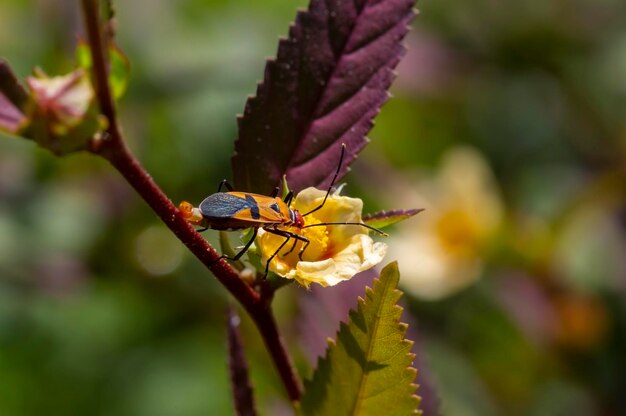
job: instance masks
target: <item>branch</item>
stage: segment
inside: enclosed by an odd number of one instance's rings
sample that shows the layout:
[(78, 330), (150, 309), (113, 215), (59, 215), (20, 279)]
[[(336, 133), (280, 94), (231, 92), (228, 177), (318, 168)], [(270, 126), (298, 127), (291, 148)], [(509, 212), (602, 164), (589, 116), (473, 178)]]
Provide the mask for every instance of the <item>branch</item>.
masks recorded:
[(301, 388), (289, 356), (281, 340), (268, 300), (250, 287), (224, 259), (218, 261), (220, 254), (181, 216), (179, 211), (132, 154), (126, 145), (117, 118), (115, 105), (108, 81), (106, 50), (103, 40), (99, 14), (98, 0), (82, 0), (82, 7), (92, 56), (95, 90), (102, 114), (108, 119), (109, 127), (100, 140), (94, 139), (92, 151), (108, 160), (121, 174), (146, 202), (165, 224), (216, 277), (239, 302), (249, 314), (257, 326), (282, 379), (291, 400), (298, 401), (301, 394)]
[(247, 362), (243, 349), (243, 344), (239, 328), (240, 324), (240, 319), (236, 309), (230, 303), (227, 309), (227, 333), (228, 339), (229, 361), (230, 378), (236, 414), (239, 416), (257, 416), (254, 400), (254, 396)]
[(264, 341), (266, 347), (270, 353), (289, 396), (291, 402), (298, 402), (302, 394), (302, 386), (297, 376), (291, 359), (283, 343), (282, 337), (280, 335), (271, 309), (268, 302), (264, 307), (263, 303), (259, 303), (259, 307), (257, 312), (253, 313), (248, 310), (250, 316), (255, 323)]
[(226, 261), (217, 261), (220, 256), (214, 248), (208, 244), (204, 238), (198, 234), (190, 224), (179, 215), (179, 211), (135, 158), (126, 146), (118, 123), (115, 106), (108, 82), (108, 76), (104, 45), (102, 41), (97, 0), (83, 0), (83, 8), (92, 55), (96, 93), (102, 114), (107, 118), (109, 126), (101, 142), (94, 147), (95, 152), (108, 160), (134, 188), (162, 220), (175, 234), (206, 266), (212, 270), (218, 279), (243, 305), (258, 302), (259, 295), (240, 279), (238, 273), (230, 267)]

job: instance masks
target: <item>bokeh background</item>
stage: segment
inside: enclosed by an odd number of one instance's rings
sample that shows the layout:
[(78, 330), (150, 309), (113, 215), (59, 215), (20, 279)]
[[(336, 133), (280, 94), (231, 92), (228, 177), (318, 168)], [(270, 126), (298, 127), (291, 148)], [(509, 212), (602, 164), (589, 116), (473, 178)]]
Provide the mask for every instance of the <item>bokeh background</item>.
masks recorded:
[[(370, 136), (372, 140), (347, 177), (346, 193), (364, 198), (368, 209), (424, 207), (426, 211), (391, 230), (389, 259), (399, 259), (407, 321), (411, 322), (426, 410), (447, 415), (626, 415), (626, 134), (626, 4), (621, 0), (530, 0), (521, 2), (424, 0), (407, 41), (408, 51), (392, 90), (394, 97), (383, 109)], [(232, 413), (226, 366), (225, 317), (226, 293), (106, 163), (84, 153), (58, 159), (25, 140), (0, 135), (0, 415), (191, 415)], [(235, 118), (262, 75), (265, 58), (274, 54), (278, 37), (284, 35), (302, 1), (282, 0), (139, 0), (117, 3), (118, 41), (132, 62), (131, 84), (119, 107), (130, 146), (172, 200), (199, 201), (230, 175), (230, 157), (236, 132)], [(69, 72), (77, 34), (81, 31), (78, 3), (59, 0), (6, 0), (0, 3), (0, 55), (8, 59), (21, 78), (38, 65), (51, 74)], [(310, 292), (290, 286), (277, 295), (277, 314), (301, 374), (310, 375), (312, 359), (337, 326), (340, 313), (353, 303), (336, 294), (347, 287)], [(279, 414), (284, 392), (254, 330), (244, 318), (244, 336), (260, 408), (264, 414)], [(367, 276), (349, 288), (360, 294)], [(324, 329), (312, 324), (326, 320)]]

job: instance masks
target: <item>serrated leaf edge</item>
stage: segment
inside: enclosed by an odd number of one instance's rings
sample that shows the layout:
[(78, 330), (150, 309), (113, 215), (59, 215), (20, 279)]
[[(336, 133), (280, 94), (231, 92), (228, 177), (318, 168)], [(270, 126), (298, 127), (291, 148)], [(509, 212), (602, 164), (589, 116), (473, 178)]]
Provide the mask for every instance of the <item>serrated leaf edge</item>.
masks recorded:
[[(416, 7), (411, 7), (406, 17), (405, 31), (398, 41), (400, 48), (399, 53), (388, 61), (389, 65), (385, 68), (389, 75), (389, 82), (386, 88), (386, 96), (374, 110), (372, 114), (363, 116), (369, 118), (364, 129), (363, 141), (350, 151), (338, 176), (339, 180), (348, 173), (350, 164), (354, 162), (362, 150), (370, 141), (368, 134), (375, 125), (375, 120), (382, 108), (392, 96), (389, 88), (397, 76), (396, 66), (408, 51), (404, 40), (411, 29), (411, 22), (419, 13)], [(241, 131), (243, 119), (250, 108), (253, 108), (258, 101), (261, 90), (268, 82), (269, 66), (276, 64), (280, 56), (283, 45), (287, 45), (295, 35), (293, 31), (300, 20), (308, 13), (312, 13), (311, 5), (307, 8), (297, 8), (295, 19), (288, 26), (288, 36), (280, 36), (275, 55), (266, 59), (266, 63), (263, 78), (257, 81), (255, 93), (247, 96), (243, 112), (236, 115), (237, 129)], [(313, 111), (300, 137), (305, 137), (316, 119), (326, 115), (316, 116), (317, 111)], [(239, 155), (237, 150), (240, 139), (239, 134), (235, 140), (234, 151), (231, 160), (235, 177), (235, 162)], [(290, 168), (296, 167), (305, 164), (306, 160), (296, 165), (287, 164), (280, 176), (286, 175)], [(335, 72), (336, 66), (334, 67), (329, 76), (320, 95), (321, 98)], [(320, 186), (321, 184), (312, 183), (308, 186)], [(365, 2), (361, 12), (368, 6)], [(297, 151), (297, 146), (293, 151), (294, 156)]]
[[(343, 328), (348, 326), (352, 318), (352, 314), (357, 312), (366, 302), (368, 295), (374, 293), (377, 285), (381, 284), (380, 277), (374, 279), (373, 288), (366, 286), (365, 291), (366, 298), (359, 296), (357, 299), (357, 310), (351, 309), (348, 314), (348, 322), (339, 321), (339, 330), (335, 332), (335, 338), (327, 337), (327, 347), (323, 356), (319, 356), (316, 363), (315, 371), (310, 379), (304, 380), (305, 393), (307, 387), (313, 380), (318, 370), (324, 365), (328, 363), (330, 350), (337, 345), (336, 339), (338, 339), (339, 335)], [(411, 348), (414, 344), (414, 341), (404, 338), (409, 326), (407, 323), (401, 321), (401, 315), (404, 310), (401, 306), (397, 305), (397, 301), (403, 296), (403, 292), (397, 288), (399, 278), (399, 274), (393, 289), (394, 295), (397, 295), (394, 307), (399, 309), (400, 314), (397, 319), (398, 327), (402, 332), (402, 343), (410, 344)], [(414, 392), (411, 397), (416, 403), (416, 407), (412, 414), (417, 415), (422, 415), (422, 411), (418, 408), (421, 401), (421, 397), (415, 393), (420, 385), (412, 381), (410, 384)], [(413, 365), (416, 355), (409, 351), (406, 356), (410, 357), (411, 364), (403, 370), (408, 373), (414, 381), (419, 371)], [(384, 267), (386, 268), (393, 264), (398, 262), (393, 262)]]

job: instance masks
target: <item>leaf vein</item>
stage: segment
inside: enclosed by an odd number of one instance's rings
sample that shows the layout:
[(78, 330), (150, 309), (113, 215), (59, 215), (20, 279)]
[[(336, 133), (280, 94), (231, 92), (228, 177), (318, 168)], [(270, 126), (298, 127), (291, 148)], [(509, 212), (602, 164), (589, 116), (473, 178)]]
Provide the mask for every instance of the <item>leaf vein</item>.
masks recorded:
[[(358, 391), (355, 404), (353, 408), (353, 414), (359, 414), (359, 410), (362, 404), (365, 399), (364, 394), (364, 385), (366, 384), (368, 377), (368, 373), (364, 373), (361, 378), (357, 391)], [(381, 295), (380, 299), (385, 300), (389, 291), (394, 289), (386, 282), (382, 295)], [(374, 325), (372, 329), (373, 334), (372, 338), (375, 339), (377, 333), (379, 328), (379, 324), (380, 320), (374, 320)], [(370, 341), (367, 346), (367, 358), (371, 357), (373, 347), (376, 342)], [(376, 311), (376, 315), (379, 316), (381, 311), (386, 305), (386, 301), (381, 301)], [(379, 283), (383, 283), (380, 280)]]

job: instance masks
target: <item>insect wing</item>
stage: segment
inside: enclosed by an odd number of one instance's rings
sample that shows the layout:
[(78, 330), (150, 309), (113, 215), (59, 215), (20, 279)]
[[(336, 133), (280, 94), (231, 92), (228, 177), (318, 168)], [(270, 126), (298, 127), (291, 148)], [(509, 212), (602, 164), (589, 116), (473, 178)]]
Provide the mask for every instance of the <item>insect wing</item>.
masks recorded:
[(291, 218), (286, 217), (281, 213), (280, 209), (273, 198), (271, 198), (271, 202), (268, 204), (259, 204), (260, 215), (262, 219), (266, 222), (277, 223), (282, 223), (287, 221)]
[(199, 206), (202, 215), (211, 219), (215, 219), (226, 220), (226, 219), (237, 220), (244, 222), (273, 223), (279, 223), (284, 222), (283, 217), (280, 212), (280, 208), (276, 203), (276, 199), (261, 195), (238, 192), (221, 192), (210, 195)]
[(281, 215), (279, 203), (276, 198), (255, 194), (240, 192), (232, 192), (231, 194), (240, 198), (245, 199), (250, 209), (249, 211), (242, 211), (234, 215), (233, 218), (250, 221), (266, 223), (280, 223), (284, 222), (283, 215)]
[(249, 201), (236, 195), (225, 192), (217, 193), (211, 195), (201, 202), (199, 208), (203, 216), (211, 218), (221, 218), (223, 219), (232, 218), (242, 211), (251, 209)]

